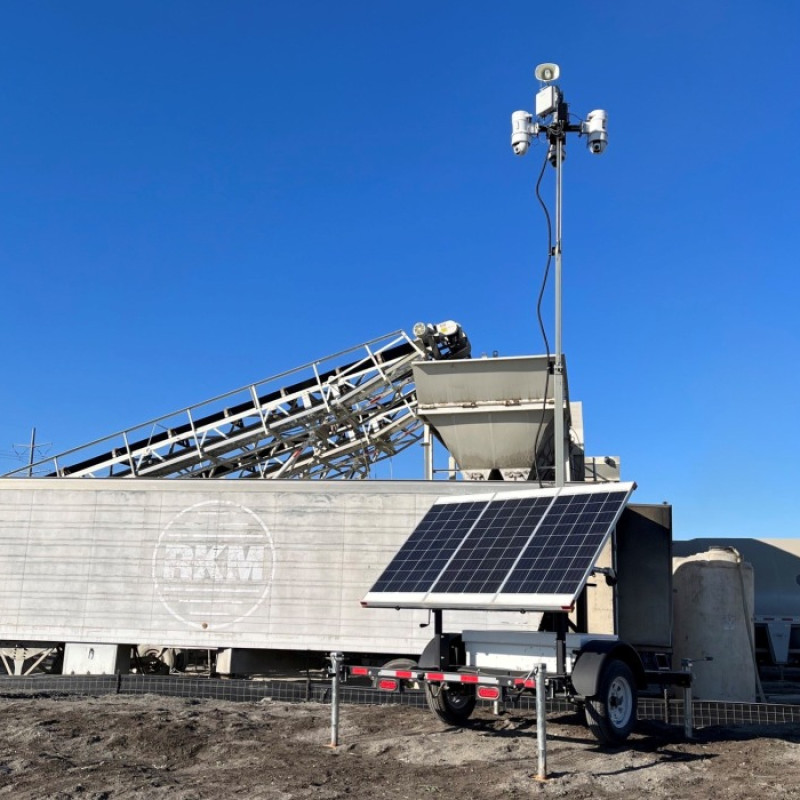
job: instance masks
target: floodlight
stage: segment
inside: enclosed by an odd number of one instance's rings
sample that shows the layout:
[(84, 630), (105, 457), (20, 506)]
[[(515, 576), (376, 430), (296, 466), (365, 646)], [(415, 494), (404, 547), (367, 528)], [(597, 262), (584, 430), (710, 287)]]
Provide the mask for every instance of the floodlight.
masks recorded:
[(460, 328), (459, 324), (451, 320), (446, 320), (436, 325), (436, 330), (440, 335), (447, 336), (451, 336), (457, 334)]
[(416, 322), (413, 327), (413, 333), (417, 338), (421, 339), (427, 334), (432, 333), (432, 326), (423, 322)]

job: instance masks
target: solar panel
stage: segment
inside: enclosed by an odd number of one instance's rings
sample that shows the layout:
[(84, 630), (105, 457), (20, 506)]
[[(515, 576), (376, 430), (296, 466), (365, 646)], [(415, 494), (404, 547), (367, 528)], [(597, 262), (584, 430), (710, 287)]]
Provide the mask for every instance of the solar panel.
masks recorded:
[(446, 498), (438, 500), (427, 513), (375, 584), (371, 592), (390, 595), (404, 603), (423, 600), (431, 585), (445, 567), (460, 544), (486, 509), (488, 496), (470, 498)]
[(441, 608), (562, 610), (573, 605), (635, 486), (632, 482), (504, 492), (468, 498), (438, 499), (362, 601), (366, 606)]

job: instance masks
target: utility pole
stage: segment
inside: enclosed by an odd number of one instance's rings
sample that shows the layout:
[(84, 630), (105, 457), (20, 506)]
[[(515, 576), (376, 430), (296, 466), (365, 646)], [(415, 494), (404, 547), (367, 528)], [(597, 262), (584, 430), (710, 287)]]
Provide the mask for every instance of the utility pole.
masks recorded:
[(26, 445), (18, 444), (14, 445), (15, 450), (29, 450), (27, 477), (33, 477), (33, 467), (36, 462), (36, 458), (35, 456), (37, 447), (41, 447), (44, 445), (36, 445), (36, 428), (34, 427), (31, 432), (30, 444)]

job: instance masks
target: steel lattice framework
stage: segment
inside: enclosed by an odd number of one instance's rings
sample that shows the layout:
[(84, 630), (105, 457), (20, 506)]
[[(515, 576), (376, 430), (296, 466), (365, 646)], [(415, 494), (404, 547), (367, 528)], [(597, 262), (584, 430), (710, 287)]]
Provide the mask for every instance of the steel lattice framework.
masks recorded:
[(372, 464), (396, 454), (422, 438), (422, 423), (417, 416), (412, 364), (420, 359), (469, 357), (469, 344), (460, 327), (421, 325), (422, 338), (413, 338), (400, 330), (383, 337), (98, 440), (12, 472), (6, 476), (45, 475), (50, 477), (245, 478), (368, 478)]

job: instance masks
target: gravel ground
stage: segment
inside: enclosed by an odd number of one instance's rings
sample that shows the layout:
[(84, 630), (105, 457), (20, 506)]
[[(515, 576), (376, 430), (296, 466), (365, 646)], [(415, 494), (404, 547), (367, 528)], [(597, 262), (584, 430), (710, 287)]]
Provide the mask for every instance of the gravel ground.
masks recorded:
[(330, 749), (330, 706), (313, 703), (289, 704), (271, 701), (240, 703), (155, 696), (109, 696), (97, 698), (0, 698), (0, 797), (99, 800), (126, 798), (228, 798), (395, 800), (427, 798), (507, 798), (541, 796), (581, 798), (641, 797), (725, 800), (800, 798), (800, 725), (766, 728), (700, 729), (696, 741), (683, 742), (682, 729), (642, 722), (623, 748), (601, 748), (574, 715), (551, 715), (548, 721), (548, 781), (536, 781), (537, 751), (535, 718), (515, 712), (499, 717), (478, 710), (469, 728), (450, 728), (425, 710), (398, 706), (341, 706), (340, 747)]

